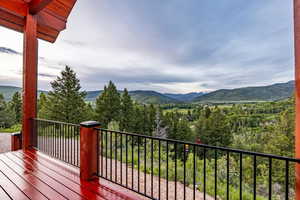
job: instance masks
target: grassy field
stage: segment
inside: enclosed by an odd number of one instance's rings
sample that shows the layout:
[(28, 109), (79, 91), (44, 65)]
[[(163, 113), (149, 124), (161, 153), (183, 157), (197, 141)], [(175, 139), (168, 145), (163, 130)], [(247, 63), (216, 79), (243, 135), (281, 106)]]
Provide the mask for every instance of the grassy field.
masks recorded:
[(8, 128), (0, 128), (0, 132), (5, 133), (12, 133), (21, 131), (21, 124), (18, 124), (14, 125), (12, 127)]

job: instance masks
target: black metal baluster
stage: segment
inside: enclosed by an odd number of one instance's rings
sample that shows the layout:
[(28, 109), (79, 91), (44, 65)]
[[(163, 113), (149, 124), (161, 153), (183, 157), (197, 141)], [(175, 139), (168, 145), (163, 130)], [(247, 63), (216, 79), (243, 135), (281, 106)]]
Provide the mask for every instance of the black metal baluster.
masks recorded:
[(146, 148), (147, 150), (147, 138), (144, 138), (144, 194), (148, 193), (147, 192), (146, 188), (147, 184), (146, 177), (147, 179), (146, 174), (147, 176), (146, 171), (146, 167), (147, 169), (146, 165), (147, 161), (146, 163), (147, 156), (146, 158), (147, 152)]
[(138, 192), (140, 192), (140, 138), (138, 135)]
[(106, 163), (105, 161), (106, 165), (105, 171), (106, 171), (105, 177), (107, 180), (108, 176), (108, 131), (105, 131), (105, 138), (106, 136), (105, 145), (105, 149), (106, 149), (105, 153), (106, 157), (105, 156)]
[(101, 176), (104, 177), (103, 170), (103, 160), (104, 162), (103, 155), (104, 157), (103, 151), (103, 147), (104, 149), (103, 144), (103, 137), (104, 139), (103, 135), (103, 131), (101, 130), (99, 130), (99, 132), (101, 135), (101, 146), (100, 150), (101, 158)]
[[(77, 126), (76, 131), (76, 142), (77, 148), (76, 146), (77, 158), (77, 165), (79, 168), (79, 158), (80, 154), (79, 149), (79, 144), (80, 136), (79, 129)], [(103, 151), (103, 149), (100, 150)], [(102, 138), (102, 133), (101, 136)]]
[(120, 166), (120, 171), (121, 181), (120, 179), (122, 186), (123, 184), (123, 172), (122, 174), (123, 170), (122, 171), (123, 167), (123, 154), (122, 156), (123, 152), (123, 134), (120, 134), (121, 139), (120, 142), (121, 149), (120, 150), (120, 161), (121, 159)]
[(117, 182), (117, 156), (118, 158), (117, 151), (117, 141), (118, 135), (116, 131), (114, 135), (115, 135), (115, 139), (114, 137), (115, 141), (115, 182)]
[(204, 150), (203, 154), (204, 166), (203, 168), (204, 174), (203, 180), (204, 178), (203, 183), (203, 187), (204, 191), (203, 189), (204, 200), (206, 200), (206, 149), (204, 146), (203, 152)]
[(272, 158), (269, 158), (269, 200), (273, 199), (272, 198)]
[(153, 158), (154, 160), (153, 155), (154, 150), (153, 137), (151, 140), (151, 197), (153, 197), (153, 172), (154, 174), (153, 166), (154, 162), (153, 164)]
[(196, 145), (193, 145), (193, 199), (195, 200), (196, 198), (196, 170), (197, 172), (196, 167)]
[(62, 160), (62, 140), (61, 133), (59, 127), (59, 123), (56, 127), (59, 134), (59, 159)]
[(184, 187), (183, 185), (184, 189), (184, 200), (186, 199), (186, 159), (187, 161), (186, 154), (186, 146), (187, 145), (183, 144), (183, 149), (184, 153), (183, 151), (184, 159), (184, 176), (183, 174), (184, 178), (184, 185), (183, 183)]
[(169, 179), (168, 178), (169, 164), (169, 158), (168, 160), (169, 156), (169, 147), (168, 149), (169, 144), (167, 140), (166, 145), (166, 157), (167, 155), (166, 160), (167, 158), (166, 162), (167, 160), (166, 165), (167, 165), (166, 170), (166, 177), (167, 175), (166, 180), (166, 199), (168, 200), (168, 196), (169, 196), (168, 194), (169, 190), (168, 192), (169, 186), (169, 182), (168, 184)]
[(226, 196), (227, 200), (231, 199), (229, 197), (230, 194), (229, 189), (229, 163), (230, 165), (229, 158), (229, 151), (227, 151), (227, 175), (226, 190)]
[(213, 164), (215, 164), (214, 168), (215, 172), (215, 176), (214, 181), (215, 181), (214, 188), (214, 194), (215, 200), (217, 200), (217, 177), (218, 179), (217, 175), (218, 176), (217, 172), (218, 174), (217, 165), (218, 167), (217, 163), (218, 165), (217, 160), (217, 149), (215, 149), (215, 160), (214, 158), (215, 163)]
[(285, 167), (285, 200), (288, 200), (289, 198), (289, 162), (290, 161), (286, 160)]
[(159, 150), (158, 154), (159, 164), (159, 171), (158, 186), (158, 191), (159, 199), (161, 199), (161, 142), (162, 141), (158, 140)]
[(128, 135), (126, 134), (125, 138), (126, 140), (126, 144), (125, 149), (126, 147), (126, 153), (125, 155), (126, 159), (125, 157), (126, 161), (126, 187), (128, 187)]
[(110, 136), (110, 180), (112, 181), (113, 180), (112, 177), (113, 172), (112, 167), (113, 169), (112, 162), (112, 158), (113, 160), (112, 154), (113, 156), (113, 152), (112, 148), (113, 150), (112, 144), (113, 146), (113, 141), (112, 137), (113, 133), (110, 131), (109, 130)]
[(73, 135), (73, 127), (69, 125), (68, 124), (70, 131), (70, 140), (71, 144), (70, 147), (71, 145), (70, 152), (71, 152), (70, 155), (71, 153), (70, 158), (70, 163), (73, 164), (73, 138), (74, 140)]
[(174, 143), (174, 152), (175, 166), (175, 181), (174, 179), (175, 185), (175, 189), (174, 191), (175, 193), (174, 192), (175, 200), (177, 200), (177, 143)]
[(256, 173), (257, 169), (257, 166), (256, 168), (257, 163), (257, 159), (255, 155), (254, 154), (253, 160), (254, 158), (253, 164), (253, 168), (254, 168), (253, 172), (253, 176), (254, 180), (252, 181), (254, 181), (253, 192), (253, 199), (256, 200), (256, 181), (257, 171)]
[(239, 186), (240, 192), (239, 190), (240, 200), (242, 200), (243, 196), (243, 187), (242, 183), (243, 177), (243, 155), (244, 154), (240, 153), (240, 165), (239, 169), (240, 167), (240, 171), (239, 174), (240, 172), (239, 181), (240, 182), (239, 184), (240, 188)]
[(132, 189), (134, 189), (134, 139), (133, 134), (131, 138), (132, 140), (131, 145), (131, 149), (132, 153), (131, 151), (132, 155), (131, 154), (132, 157), (132, 169), (131, 174), (132, 178), (131, 176), (132, 182)]

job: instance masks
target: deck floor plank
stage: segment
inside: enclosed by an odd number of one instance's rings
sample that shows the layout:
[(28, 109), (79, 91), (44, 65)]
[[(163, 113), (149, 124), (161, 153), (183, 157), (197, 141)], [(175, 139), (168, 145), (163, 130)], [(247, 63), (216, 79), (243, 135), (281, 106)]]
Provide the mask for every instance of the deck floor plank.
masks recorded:
[(11, 198), (2, 187), (0, 184), (0, 199), (3, 200), (11, 200)]
[[(32, 175), (33, 174), (42, 180), (42, 181), (47, 182), (47, 184), (53, 188), (58, 192), (61, 194), (63, 194), (66, 198), (74, 200), (80, 200), (85, 198), (81, 196), (77, 193), (70, 189), (64, 185), (58, 182), (50, 176), (47, 175), (49, 174), (46, 174), (38, 170), (36, 170), (30, 165), (26, 165), (27, 169), (31, 171)], [(12, 153), (12, 154), (7, 155), (12, 161), (17, 163), (21, 166), (24, 167), (24, 161), (19, 158)]]
[[(6, 163), (4, 156), (1, 156), (0, 159), (0, 168), (5, 175), (19, 188), (31, 199), (42, 200), (47, 200), (46, 196), (42, 193), (41, 193), (39, 189), (43, 188), (43, 185), (41, 185), (41, 182), (37, 181), (35, 178), (31, 177), (30, 176), (28, 173), (24, 172), (23, 175), (20, 176), (16, 171), (12, 170), (16, 166), (7, 166)], [(44, 192), (46, 191), (45, 189)]]
[[(31, 152), (26, 152), (26, 156), (30, 157), (32, 159), (38, 161), (42, 165), (47, 166), (49, 169), (54, 171), (74, 182), (79, 183), (93, 192), (95, 192), (100, 195), (106, 199), (110, 200), (113, 193), (113, 199), (118, 200), (118, 199), (122, 200), (126, 199), (130, 200), (131, 198), (128, 197), (121, 194), (117, 194), (109, 188), (106, 187), (98, 183), (100, 182), (96, 180), (88, 182), (84, 181), (80, 181), (79, 175), (71, 171), (66, 168), (62, 168), (54, 162), (50, 160), (46, 157), (44, 156), (40, 156), (30, 151)], [(16, 152), (16, 154), (20, 154), (22, 152)]]
[[(39, 185), (39, 191), (45, 195), (48, 199), (51, 199), (64, 200), (68, 198), (64, 196), (61, 194), (67, 192), (64, 190), (60, 192), (52, 188), (51, 185), (56, 184), (53, 186), (58, 185), (63, 189), (65, 188), (59, 185), (54, 181), (49, 178), (45, 177), (38, 176), (40, 172), (36, 171), (33, 171), (30, 167), (29, 165), (25, 167), (20, 165), (18, 162), (20, 160), (18, 160), (10, 154), (8, 155), (4, 155), (7, 157), (1, 159), (6, 162), (9, 166), (12, 166), (15, 171), (20, 175), (23, 174), (24, 178), (26, 178), (28, 182), (29, 181), (31, 180), (38, 188)], [(56, 189), (58, 188), (57, 186)]]
[(118, 189), (101, 184), (97, 178), (93, 181), (84, 181), (80, 179), (78, 169), (63, 162), (50, 157), (47, 155), (32, 149), (24, 151), (22, 150), (0, 154), (0, 200), (6, 200), (10, 199), (17, 200), (40, 200), (49, 199), (62, 200), (66, 199), (77, 200), (81, 200), (85, 199), (90, 200), (135, 200), (139, 199), (118, 191)]
[(39, 171), (43, 173), (47, 174), (53, 178), (57, 182), (64, 185), (64, 187), (76, 192), (86, 199), (91, 199), (104, 200), (100, 196), (84, 188), (79, 184), (77, 184), (62, 176), (56, 172), (52, 171), (46, 167), (41, 165), (39, 162), (35, 162), (25, 155), (23, 155), (22, 161), (24, 161), (24, 166), (26, 166), (28, 165), (34, 168), (35, 171)]
[(16, 186), (11, 180), (6, 177), (2, 171), (0, 171), (0, 184), (1, 186), (12, 199), (25, 200), (29, 200), (29, 199), (21, 190), (21, 189)]

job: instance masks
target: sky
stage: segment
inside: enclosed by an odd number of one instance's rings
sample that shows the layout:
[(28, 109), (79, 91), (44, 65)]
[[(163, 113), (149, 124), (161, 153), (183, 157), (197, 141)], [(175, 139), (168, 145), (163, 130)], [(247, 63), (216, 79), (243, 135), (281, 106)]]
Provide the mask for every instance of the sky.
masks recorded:
[[(68, 20), (67, 29), (61, 33), (55, 44), (39, 41), (39, 89), (50, 90), (50, 82), (54, 80), (67, 64), (76, 72), (81, 81), (82, 88), (86, 90), (100, 90), (111, 79), (119, 89), (126, 88), (130, 90), (155, 90), (160, 92), (181, 93), (208, 91), (227, 88), (267, 85), (279, 82), (286, 82), (293, 79), (294, 72), (293, 43), (293, 15), (292, 0), (253, 0), (249, 1), (241, 0), (141, 0), (78, 0)], [(9, 53), (0, 52), (0, 85), (8, 85), (21, 86), (22, 80), (22, 34), (0, 27), (0, 46), (17, 51)]]

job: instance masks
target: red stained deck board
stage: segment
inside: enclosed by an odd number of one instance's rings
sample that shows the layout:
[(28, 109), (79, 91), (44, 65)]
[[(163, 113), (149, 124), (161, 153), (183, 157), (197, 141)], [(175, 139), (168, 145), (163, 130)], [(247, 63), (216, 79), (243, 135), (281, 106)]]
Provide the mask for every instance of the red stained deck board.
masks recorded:
[[(94, 193), (80, 185), (75, 183), (55, 172), (51, 170), (46, 167), (41, 165), (39, 162), (35, 162), (29, 158), (25, 156), (23, 158), (24, 163), (23, 164), (27, 169), (27, 165), (30, 165), (36, 169), (34, 170), (40, 171), (47, 174), (57, 181), (58, 183), (63, 184), (68, 188), (72, 190), (72, 191), (76, 191), (78, 193), (84, 198), (88, 199), (105, 200), (95, 193)], [(14, 158), (17, 159), (17, 158), (18, 157)]]
[(6, 177), (2, 171), (0, 171), (0, 184), (3, 189), (12, 199), (25, 200), (29, 200), (29, 199), (11, 180)]
[[(2, 157), (0, 157), (0, 168), (1, 170), (7, 177), (9, 179), (28, 197), (31, 199), (42, 200), (47, 200), (47, 198), (36, 188), (40, 187), (40, 183), (31, 177), (27, 176), (27, 174), (25, 173), (23, 174), (26, 179), (24, 179), (17, 174), (16, 172), (11, 169), (15, 167), (13, 166), (8, 167)], [(32, 185), (34, 182), (35, 186)]]
[[(14, 159), (17, 157), (13, 157), (10, 153), (9, 155), (4, 155), (8, 157), (7, 158), (3, 158), (3, 162), (4, 160), (8, 165), (13, 167), (13, 169), (17, 171), (19, 174), (26, 173), (26, 175), (36, 181), (34, 182), (39, 184), (41, 186), (40, 191), (50, 199), (68, 199), (66, 198), (73, 199), (81, 199), (79, 195), (78, 194), (79, 198), (76, 198), (76, 196), (70, 196), (72, 195), (64, 196), (63, 197), (62, 193), (67, 194), (72, 191), (65, 191), (64, 185), (59, 184), (55, 181), (45, 175), (42, 174), (38, 171), (33, 171), (29, 165), (25, 167), (22, 167), (22, 164), (19, 164), (18, 159)], [(22, 163), (21, 159), (20, 162)]]
[(24, 167), (26, 165), (27, 168), (31, 170), (31, 173), (43, 180), (47, 182), (50, 186), (68, 198), (74, 200), (86, 199), (84, 197), (79, 195), (79, 194), (72, 190), (68, 187), (63, 184), (64, 183), (57, 182), (57, 180), (53, 178), (46, 173), (42, 172), (43, 171), (38, 170), (30, 164), (28, 164), (18, 157), (12, 154), (9, 154), (8, 157), (15, 162)]
[[(113, 195), (113, 199), (118, 200), (118, 199), (123, 200), (131, 200), (127, 196), (121, 195), (104, 187), (99, 185), (93, 184), (93, 182), (81, 181), (80, 182), (79, 176), (74, 174), (74, 172), (62, 168), (58, 165), (53, 162), (52, 162), (47, 159), (40, 156), (38, 156), (38, 163), (41, 165), (39, 166), (41, 170), (47, 170), (47, 174), (49, 172), (48, 170), (55, 172), (68, 179), (76, 184), (80, 184), (83, 188), (87, 189), (92, 192), (99, 195), (104, 198), (108, 200), (112, 199)], [(31, 159), (30, 163), (31, 162), (36, 162), (36, 155), (31, 154), (27, 152), (25, 158), (25, 160)], [(23, 158), (24, 156), (25, 155), (18, 152), (13, 154), (22, 158)]]
[[(44, 165), (69, 179), (78, 183), (80, 182), (82, 184), (81, 185), (85, 186), (95, 192), (99, 194), (107, 199), (111, 199), (111, 195), (113, 194), (114, 198), (112, 199), (133, 200), (138, 200), (139, 198), (130, 194), (126, 194), (117, 190), (118, 189), (111, 188), (111, 186), (107, 187), (102, 184), (100, 184), (98, 179), (93, 180), (95, 181), (88, 182), (84, 181), (80, 181), (79, 175), (78, 172), (74, 171), (73, 167), (68, 168), (64, 167), (64, 168), (56, 160), (45, 155), (44, 154), (34, 150), (31, 150), (26, 152), (26, 156), (37, 161), (43, 165)], [(19, 155), (22, 152), (18, 152)]]
[(25, 151), (21, 150), (2, 154), (0, 154), (0, 200), (13, 199), (21, 200), (26, 199), (70, 199), (79, 200), (83, 199), (94, 200), (92, 199), (101, 200), (136, 200), (140, 198), (130, 196), (124, 193), (121, 193), (113, 187), (108, 187), (100, 183), (98, 179), (90, 182), (80, 180), (79, 175), (79, 170), (65, 163), (48, 156), (35, 150), (27, 150)]
[(0, 199), (3, 200), (11, 200), (10, 196), (8, 195), (2, 187), (0, 184)]

